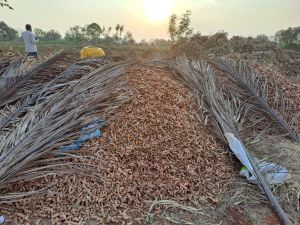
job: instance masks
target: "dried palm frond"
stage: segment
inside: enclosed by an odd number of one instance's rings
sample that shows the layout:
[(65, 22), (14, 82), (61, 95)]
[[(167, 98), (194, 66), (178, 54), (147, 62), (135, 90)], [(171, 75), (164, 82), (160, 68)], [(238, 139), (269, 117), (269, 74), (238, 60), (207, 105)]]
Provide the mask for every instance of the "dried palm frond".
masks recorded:
[(18, 68), (26, 69), (28, 62), (27, 58), (23, 58), (21, 59), (15, 60), (9, 63), (8, 64), (5, 68), (4, 70), (3, 68), (2, 74), (1, 72), (2, 77), (8, 77), (20, 74), (21, 73), (20, 69), (18, 72)]
[(20, 101), (16, 103), (13, 105), (8, 105), (3, 108), (0, 113), (0, 137), (8, 130), (10, 126), (13, 127), (17, 122), (16, 118), (17, 119), (24, 111), (22, 110), (27, 110), (22, 106), (28, 105), (27, 102), (29, 102), (30, 99), (25, 99), (24, 101)]
[(11, 84), (16, 82), (21, 79), (24, 74), (34, 67), (35, 63), (31, 58), (21, 58), (23, 59), (16, 60), (10, 63), (1, 74), (2, 75), (0, 78), (0, 92), (4, 92), (6, 90), (7, 86)]
[[(85, 126), (96, 119), (103, 118), (123, 103), (129, 100), (128, 89), (122, 75), (125, 69), (137, 61), (127, 61), (116, 65), (110, 65), (97, 69), (78, 80), (70, 82), (57, 92), (49, 96), (46, 92), (41, 94), (42, 101), (31, 107), (24, 117), (19, 121), (14, 129), (1, 136), (0, 143), (0, 190), (4, 188), (9, 183), (25, 179), (34, 179), (37, 175), (48, 174), (49, 170), (38, 170), (45, 167), (45, 160), (49, 160), (47, 164), (56, 159), (60, 147), (69, 144), (79, 136), (79, 129)], [(32, 170), (37, 170), (39, 173), (31, 173)], [(6, 198), (2, 195), (2, 200)], [(58, 88), (54, 86), (52, 89)], [(64, 157), (58, 158), (63, 159)], [(41, 161), (37, 160), (44, 159)]]
[(243, 111), (240, 104), (236, 104), (237, 100), (233, 99), (225, 98), (222, 90), (216, 84), (214, 72), (210, 66), (204, 63), (194, 62), (190, 62), (185, 56), (177, 61), (176, 66), (171, 66), (173, 69), (180, 68), (177, 72), (192, 91), (199, 95), (195, 96), (199, 99), (199, 102), (204, 102), (203, 106), (211, 115), (217, 128), (225, 135), (226, 133), (230, 133), (234, 135), (234, 137), (238, 139), (244, 150), (249, 162), (253, 168), (253, 172), (256, 176), (260, 185), (269, 199), (272, 206), (284, 224), (292, 224), (283, 210), (264, 177), (257, 167), (249, 153), (240, 138), (238, 129), (235, 125), (239, 123)]
[(2, 76), (5, 71), (7, 71), (7, 68), (23, 60), (23, 58), (21, 57), (1, 57), (0, 60), (0, 77)]
[(112, 58), (104, 57), (106, 58), (95, 58), (82, 60), (74, 63), (69, 66), (57, 77), (52, 80), (56, 83), (64, 83), (73, 80), (78, 79), (96, 69), (102, 66), (115, 62), (116, 61)]
[(65, 87), (70, 85), (71, 81), (78, 79), (87, 74), (98, 68), (103, 67), (109, 63), (111, 67), (116, 64), (113, 64), (114, 60), (113, 58), (98, 58), (96, 59), (88, 59), (77, 62), (71, 65), (55, 78), (51, 82), (43, 84), (38, 84), (30, 90), (24, 94), (23, 99), (18, 102), (12, 106), (7, 105), (0, 114), (0, 134), (6, 131), (11, 128), (15, 127), (17, 122), (28, 112), (29, 108), (35, 105), (37, 101), (43, 101), (43, 98), (47, 97), (58, 92)]
[[(214, 80), (211, 80), (212, 76), (200, 76), (199, 73), (204, 73), (202, 71), (211, 72), (209, 65), (204, 62), (195, 61), (191, 61), (185, 57), (177, 58), (176, 62), (171, 64), (171, 67), (176, 75), (178, 79), (188, 87), (194, 94), (198, 102), (200, 116), (207, 121), (207, 118), (210, 117), (215, 127), (218, 128), (218, 134), (222, 136), (223, 140), (225, 140), (223, 133), (222, 127), (220, 127), (219, 121), (212, 115), (211, 111), (216, 109), (211, 108), (212, 102), (217, 105), (220, 104), (216, 101), (226, 102), (228, 104), (223, 104), (226, 108), (228, 116), (224, 121), (228, 121), (229, 122), (228, 126), (234, 126), (230, 129), (241, 129), (240, 127), (236, 127), (242, 122), (243, 115), (248, 111), (248, 108), (245, 108), (241, 103), (238, 98), (236, 98), (231, 94), (225, 99), (223, 93), (218, 91)], [(216, 93), (219, 97), (213, 97)], [(232, 101), (228, 100), (231, 96)]]
[[(233, 61), (225, 60), (220, 58), (212, 61), (211, 64), (218, 69), (224, 72), (229, 76), (244, 90), (244, 94), (250, 98), (248, 102), (259, 107), (271, 117), (282, 130), (286, 132), (289, 137), (295, 142), (300, 143), (300, 139), (298, 133), (294, 130), (295, 122), (297, 121), (298, 115), (294, 115), (291, 117), (287, 116), (290, 108), (291, 104), (283, 95), (278, 89), (277, 85), (274, 85), (275, 94), (272, 100), (269, 94), (269, 82), (261, 77), (243, 61), (237, 67), (237, 63)], [(272, 107), (269, 103), (269, 101), (276, 103), (276, 108)]]
[[(32, 62), (30, 62), (30, 59), (23, 60), (22, 62), (13, 65), (6, 70), (0, 79), (0, 108), (6, 105), (19, 99), (19, 96), (14, 96), (17, 91), (24, 90), (31, 90), (32, 86), (30, 81), (34, 75), (36, 75), (40, 71), (46, 67), (63, 54), (64, 50), (62, 50), (48, 58), (39, 64), (34, 64), (32, 67)], [(38, 77), (38, 81), (35, 82), (43, 83), (41, 77)], [(47, 80), (50, 78), (46, 78)]]

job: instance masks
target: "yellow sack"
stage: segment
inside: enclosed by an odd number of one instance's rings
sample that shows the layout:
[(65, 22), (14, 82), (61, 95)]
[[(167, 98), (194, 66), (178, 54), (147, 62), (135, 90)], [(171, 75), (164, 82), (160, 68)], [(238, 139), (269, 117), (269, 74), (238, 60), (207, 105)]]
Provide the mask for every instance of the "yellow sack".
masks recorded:
[(80, 51), (80, 55), (81, 59), (97, 57), (104, 57), (105, 55), (105, 53), (102, 48), (92, 47), (85, 47)]

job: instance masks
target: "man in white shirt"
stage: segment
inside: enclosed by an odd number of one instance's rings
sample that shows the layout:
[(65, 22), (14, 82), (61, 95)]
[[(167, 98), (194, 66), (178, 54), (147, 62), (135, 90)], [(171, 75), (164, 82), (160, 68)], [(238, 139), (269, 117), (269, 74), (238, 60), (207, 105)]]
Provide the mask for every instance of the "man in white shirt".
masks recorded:
[(39, 41), (38, 38), (36, 38), (32, 32), (32, 28), (30, 24), (25, 25), (26, 31), (22, 33), (22, 37), (24, 41), (25, 46), (25, 50), (27, 54), (27, 56), (29, 56), (37, 58), (37, 49), (36, 45), (38, 42)]

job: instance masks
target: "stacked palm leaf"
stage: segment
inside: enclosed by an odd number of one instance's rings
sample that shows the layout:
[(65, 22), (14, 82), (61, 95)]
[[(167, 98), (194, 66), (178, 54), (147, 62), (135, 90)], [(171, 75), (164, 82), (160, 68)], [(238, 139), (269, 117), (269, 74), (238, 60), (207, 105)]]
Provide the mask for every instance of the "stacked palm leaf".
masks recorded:
[(0, 78), (5, 71), (6, 71), (9, 66), (22, 60), (20, 57), (0, 57)]
[[(6, 98), (6, 102), (11, 102), (20, 99), (12, 105), (6, 105), (2, 111), (2, 115), (0, 117), (0, 132), (16, 125), (13, 125), (27, 112), (29, 107), (36, 104), (36, 101), (41, 101), (41, 93), (47, 92), (47, 97), (49, 97), (51, 89), (53, 94), (57, 92), (65, 86), (69, 82), (78, 79), (96, 69), (105, 65), (113, 62), (113, 59), (107, 58), (101, 58), (99, 59), (89, 59), (80, 61), (75, 63), (71, 65), (60, 74), (57, 76), (51, 74), (47, 75), (48, 82), (43, 79), (38, 79), (38, 77), (42, 77), (45, 75), (40, 75), (38, 74), (32, 77), (30, 84), (31, 88), (27, 88), (17, 89), (16, 91)], [(15, 66), (11, 73), (17, 74), (18, 71), (22, 71), (22, 68)], [(50, 87), (55, 87), (53, 90)]]
[[(249, 109), (249, 105), (242, 102), (236, 93), (224, 90), (217, 82), (215, 73), (209, 65), (205, 63), (197, 61), (190, 61), (185, 57), (181, 57), (171, 64), (170, 66), (174, 71), (177, 76), (191, 91), (195, 93), (195, 96), (198, 100), (201, 115), (210, 115), (215, 126), (220, 132), (221, 135), (228, 140), (227, 135), (229, 133), (233, 134), (235, 138), (239, 141), (243, 147), (247, 158), (253, 168), (253, 173), (257, 178), (261, 187), (269, 199), (271, 204), (284, 224), (292, 224), (280, 205), (277, 199), (272, 192), (270, 187), (262, 173), (259, 170), (240, 137), (240, 132), (243, 127), (249, 125), (245, 124), (247, 112)], [(277, 123), (279, 121), (274, 118)]]
[[(299, 122), (299, 113), (296, 106), (290, 100), (286, 98), (275, 80), (268, 80), (244, 62), (245, 61), (237, 62), (227, 59), (214, 59), (211, 63), (214, 67), (223, 72), (231, 79), (235, 85), (239, 87), (239, 95), (244, 98), (245, 104), (250, 105), (252, 113), (248, 113), (246, 120), (257, 121), (255, 127), (256, 131), (261, 130), (263, 131), (256, 134), (250, 131), (248, 126), (244, 125), (241, 134), (245, 143), (255, 156), (265, 162), (272, 162), (286, 167), (292, 176), (290, 180), (280, 185), (273, 186), (273, 190), (281, 201), (285, 208), (289, 210), (289, 214), (299, 219), (300, 205), (300, 187), (299, 166), (300, 156)], [(263, 116), (266, 118), (258, 118)]]
[(6, 88), (8, 87), (6, 86), (10, 86), (18, 82), (22, 77), (26, 76), (27, 73), (37, 65), (31, 58), (23, 58), (21, 59), (20, 59), (10, 62), (8, 66), (3, 69), (1, 74), (0, 81), (0, 87), (1, 93), (2, 93), (8, 89), (3, 89)]
[[(35, 83), (44, 83), (54, 78), (49, 75), (49, 77), (42, 76), (38, 76), (39, 72), (55, 61), (56, 59), (60, 57), (65, 53), (61, 50), (40, 63), (33, 63), (36, 62), (26, 58), (20, 62), (15, 63), (12, 65), (5, 71), (0, 80), (0, 108), (6, 105), (14, 102), (24, 96), (18, 93), (22, 93), (30, 91), (33, 87), (32, 80)], [(44, 82), (43, 79), (47, 79)]]
[(17, 194), (5, 192), (5, 188), (12, 183), (24, 180), (29, 180), (55, 173), (62, 171), (60, 166), (68, 166), (61, 162), (66, 157), (61, 157), (60, 152), (60, 147), (71, 143), (80, 135), (78, 130), (96, 119), (104, 118), (116, 108), (129, 99), (128, 90), (126, 83), (122, 76), (127, 68), (135, 62), (133, 61), (125, 61), (117, 64), (112, 63), (97, 69), (79, 79), (62, 84), (55, 84), (44, 87), (39, 93), (38, 98), (34, 105), (28, 105), (25, 116), (16, 119), (13, 127), (9, 126), (5, 131), (0, 133), (0, 189), (3, 193), (0, 197), (0, 201), (4, 202), (13, 200), (17, 197), (25, 196), (29, 193), (23, 193)]
[[(300, 143), (300, 139), (298, 134), (296, 130), (297, 124), (299, 114), (291, 115), (290, 116), (288, 112), (292, 109), (292, 104), (289, 100), (284, 97), (279, 88), (275, 83), (276, 82), (271, 83), (265, 78), (258, 74), (243, 61), (238, 63), (232, 60), (219, 58), (211, 61), (212, 65), (223, 72), (227, 75), (241, 88), (240, 90), (241, 94), (247, 98), (247, 103), (253, 105), (257, 110), (261, 110), (268, 115), (268, 116), (274, 123), (278, 127), (283, 131), (284, 135), (288, 136), (291, 140)], [(273, 97), (270, 94), (270, 88), (272, 88), (274, 92)], [(273, 105), (269, 104), (273, 102)]]

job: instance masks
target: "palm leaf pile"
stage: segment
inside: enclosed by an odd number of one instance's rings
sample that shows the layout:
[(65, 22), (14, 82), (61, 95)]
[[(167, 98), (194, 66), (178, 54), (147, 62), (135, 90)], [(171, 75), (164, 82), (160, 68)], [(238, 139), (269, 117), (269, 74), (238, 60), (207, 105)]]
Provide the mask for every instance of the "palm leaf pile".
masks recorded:
[[(172, 79), (170, 71), (144, 68), (144, 64), (134, 64), (126, 74), (125, 78), (132, 92), (132, 101), (124, 105), (114, 112), (113, 116), (103, 117), (99, 114), (100, 118), (112, 118), (110, 126), (106, 128), (103, 137), (99, 140), (92, 140), (79, 151), (84, 165), (73, 165), (77, 169), (85, 168), (86, 163), (93, 171), (88, 174), (78, 173), (66, 176), (53, 176), (31, 182), (21, 182), (10, 186), (13, 190), (20, 191), (19, 186), (23, 191), (39, 189), (43, 184), (52, 185), (46, 192), (31, 201), (27, 199), (12, 204), (3, 204), (3, 214), (12, 217), (18, 216), (18, 223), (26, 222), (15, 212), (19, 212), (25, 216), (30, 215), (29, 221), (45, 218), (51, 219), (53, 224), (77, 222), (77, 217), (85, 222), (97, 215), (96, 224), (112, 223), (110, 221), (130, 221), (128, 217), (133, 215), (133, 219), (139, 221), (134, 216), (141, 217), (148, 207), (145, 201), (158, 198), (180, 200), (181, 204), (189, 203), (201, 197), (207, 202), (217, 202), (219, 198), (226, 190), (226, 182), (235, 177), (234, 168), (231, 157), (228, 157), (220, 144), (198, 121), (197, 107), (192, 96), (186, 88)], [(63, 89), (68, 88), (62, 83), (57, 84), (53, 81), (47, 85), (49, 90), (44, 95), (40, 93), (35, 104), (39, 104), (54, 96)], [(53, 156), (47, 154), (43, 157), (53, 161)], [(92, 178), (96, 175), (103, 177), (100, 181)], [(129, 207), (133, 214), (123, 214)], [(47, 163), (48, 172), (52, 165)], [(41, 210), (35, 208), (42, 204)], [(72, 163), (80, 161), (75, 158)], [(59, 157), (55, 163), (55, 167), (59, 161)], [(51, 208), (51, 215), (47, 210)], [(72, 79), (71, 83), (78, 82)], [(57, 171), (50, 170), (51, 174)], [(64, 143), (60, 145), (68, 145)]]
[(23, 60), (19, 57), (0, 57), (0, 78), (5, 71), (6, 71), (7, 67), (9, 67), (13, 63), (20, 62), (18, 61)]
[[(60, 73), (51, 72), (51, 68), (59, 67), (58, 62), (65, 53), (61, 51), (40, 63), (33, 63), (24, 59), (14, 61), (1, 72), (0, 83), (0, 203), (12, 202), (46, 190), (42, 189), (19, 193), (10, 192), (12, 185), (22, 181), (31, 181), (39, 178), (62, 173), (69, 173), (76, 165), (76, 154), (62, 150), (62, 146), (71, 145), (81, 134), (80, 129), (86, 127), (93, 121), (110, 118), (116, 109), (131, 99), (131, 92), (124, 77), (125, 72), (139, 61), (134, 59), (122, 60), (115, 58), (87, 59), (73, 63)], [(277, 85), (271, 83), (244, 62), (238, 63), (225, 59), (216, 59), (209, 62), (198, 60), (192, 60), (182, 55), (175, 60), (163, 59), (146, 61), (142, 63), (143, 67), (156, 67), (157, 71), (168, 68), (172, 70), (177, 80), (188, 88), (197, 101), (199, 115), (205, 123), (213, 125), (214, 130), (236, 155), (229, 139), (234, 137), (245, 151), (244, 155), (246, 159), (236, 156), (249, 170), (256, 177), (259, 186), (268, 198), (271, 204), (284, 224), (291, 224), (290, 219), (299, 218), (292, 213), (300, 210), (299, 202), (300, 184), (300, 178), (298, 174), (300, 155), (297, 115), (294, 115), (293, 106), (284, 96)], [(280, 185), (271, 185), (259, 168), (257, 164), (262, 161), (273, 162), (286, 167), (291, 175), (292, 179)], [(176, 208), (187, 211), (200, 217), (211, 207), (206, 207), (202, 210), (191, 207), (186, 207), (173, 201), (155, 201), (149, 212), (147, 220), (150, 224), (152, 219), (151, 209), (156, 205), (171, 209)], [(180, 224), (178, 220), (168, 217), (168, 221)], [(207, 223), (211, 219), (205, 216), (202, 223)], [(143, 87), (139, 79), (133, 80)], [(146, 91), (141, 87), (141, 94)], [(126, 141), (130, 138), (126, 133)], [(146, 118), (140, 118), (142, 123)], [(144, 101), (142, 97), (137, 99)]]
[[(277, 125), (290, 139), (300, 144), (300, 139), (298, 134), (296, 130), (294, 129), (298, 120), (298, 114), (292, 115), (288, 113), (292, 107), (292, 103), (287, 99), (283, 95), (276, 84), (274, 82), (272, 86), (275, 93), (271, 97), (269, 91), (271, 85), (267, 79), (261, 76), (260, 76), (243, 61), (239, 63), (226, 59), (219, 58), (211, 62), (213, 66), (220, 70), (230, 77), (243, 91), (243, 95), (249, 98), (247, 102), (259, 109), (265, 112)], [(269, 103), (275, 103), (273, 106)]]
[[(70, 165), (62, 160), (69, 158), (70, 154), (64, 154), (62, 158), (60, 147), (70, 144), (78, 137), (80, 128), (87, 126), (90, 122), (100, 118), (104, 119), (119, 106), (123, 103), (129, 100), (129, 91), (122, 76), (127, 68), (135, 62), (131, 59), (120, 63), (108, 62), (107, 60), (99, 62), (91, 61), (78, 63), (79, 67), (73, 66), (69, 68), (60, 75), (50, 82), (34, 86), (34, 92), (22, 90), (22, 101), (15, 105), (6, 108), (5, 112), (13, 112), (2, 115), (2, 124), (0, 130), (0, 190), (2, 193), (0, 197), (1, 202), (13, 201), (17, 198), (27, 196), (33, 193), (7, 193), (5, 188), (12, 183), (24, 180), (30, 180), (63, 171), (60, 167)], [(6, 103), (14, 101), (17, 99), (14, 95), (19, 97), (21, 95), (15, 95), (17, 88), (26, 81), (30, 80), (30, 71), (13, 82), (10, 82), (10, 88), (14, 90), (1, 97)], [(71, 77), (71, 73), (78, 74)]]
[[(33, 85), (32, 82), (36, 76), (39, 80), (34, 83), (43, 83), (52, 79), (51, 74), (46, 77), (37, 76), (39, 72), (52, 63), (58, 58), (62, 56), (64, 52), (63, 49), (57, 53), (49, 57), (45, 60), (40, 63), (32, 65), (32, 64), (30, 59), (25, 59), (19, 62), (13, 64), (8, 67), (2, 76), (0, 80), (0, 108), (8, 104), (15, 102), (23, 96), (22, 93), (27, 92), (31, 90)], [(44, 82), (43, 79), (47, 79)]]
[[(256, 139), (243, 131), (260, 125), (260, 120), (250, 122), (248, 119), (250, 111), (252, 114), (256, 110), (260, 110), (270, 117), (277, 125), (274, 129), (279, 128), (285, 131), (297, 147), (298, 139), (297, 133), (292, 127), (292, 123), (287, 122), (288, 120), (284, 113), (288, 111), (287, 100), (276, 90), (274, 100), (278, 108), (273, 108), (270, 104), (268, 89), (268, 83), (265, 81), (261, 82), (258, 75), (251, 70), (245, 64), (241, 64), (239, 72), (232, 65), (228, 65), (225, 61), (213, 61), (213, 65), (227, 74), (242, 89), (237, 93), (231, 87), (222, 86), (217, 74), (209, 64), (196, 60), (191, 60), (184, 56), (178, 58), (170, 64), (170, 68), (174, 71), (175, 77), (187, 86), (194, 94), (198, 102), (200, 115), (207, 121), (209, 117), (211, 122), (224, 140), (228, 140), (228, 133), (232, 134), (239, 142), (243, 147), (250, 166), (253, 167), (253, 173), (257, 177), (260, 186), (269, 199), (271, 204), (284, 224), (291, 224), (290, 219), (283, 210), (277, 199), (279, 197), (285, 206), (293, 204), (293, 210), (299, 210), (299, 189), (294, 181), (293, 186), (284, 184), (279, 187), (271, 187), (267, 182), (264, 176), (258, 168), (256, 162), (253, 157), (254, 156), (263, 160), (266, 156), (277, 155), (275, 162), (286, 165), (287, 157), (282, 151), (283, 147), (277, 149), (264, 147), (264, 157), (253, 150), (254, 142), (248, 141)], [(277, 190), (283, 188), (286, 192), (291, 191), (295, 193), (291, 194), (298, 199), (292, 203), (289, 199), (279, 195), (275, 197), (273, 191), (277, 193)], [(297, 172), (296, 168), (289, 167), (289, 171), (293, 176), (295, 182)], [(295, 155), (299, 157), (299, 151)], [(280, 158), (278, 152), (282, 152)], [(280, 111), (280, 107), (285, 110)], [(248, 150), (245, 146), (249, 146)], [(295, 159), (291, 159), (297, 163)]]
[[(53, 75), (47, 75), (47, 80), (41, 78), (46, 75), (41, 75), (37, 74), (30, 80), (30, 84), (27, 89), (24, 88), (16, 90), (17, 91), (9, 96), (10, 101), (19, 99), (15, 104), (11, 105), (6, 105), (2, 112), (2, 116), (0, 118), (0, 130), (5, 130), (9, 127), (12, 127), (17, 120), (17, 118), (21, 116), (27, 112), (28, 107), (35, 105), (37, 100), (41, 100), (40, 96), (47, 91), (47, 96), (51, 95), (50, 94), (50, 90), (55, 93), (64, 87), (65, 84), (70, 81), (80, 79), (83, 75), (87, 74), (96, 69), (100, 67), (113, 62), (113, 59), (106, 58), (104, 59), (90, 59), (77, 62), (72, 64), (61, 73), (57, 76)], [(52, 91), (51, 87), (55, 87)], [(20, 70), (20, 67), (15, 69)]]

